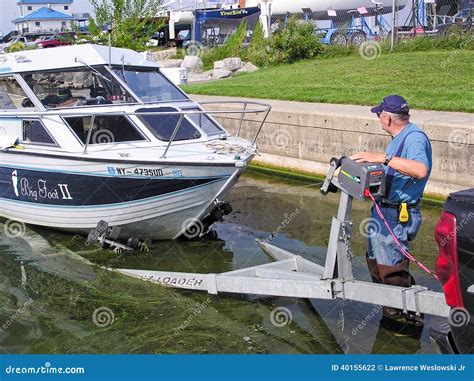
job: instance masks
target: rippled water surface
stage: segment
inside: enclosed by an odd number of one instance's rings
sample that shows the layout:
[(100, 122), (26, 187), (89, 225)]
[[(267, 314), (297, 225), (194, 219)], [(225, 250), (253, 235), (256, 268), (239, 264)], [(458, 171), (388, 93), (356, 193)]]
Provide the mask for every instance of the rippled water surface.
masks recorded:
[[(231, 295), (212, 296), (205, 293), (166, 288), (107, 271), (104, 267), (130, 268), (210, 273), (218, 273), (273, 261), (255, 244), (255, 238), (266, 239), (273, 233), (272, 243), (323, 265), (332, 215), (337, 211), (338, 195), (321, 196), (316, 185), (284, 182), (254, 174), (246, 174), (235, 188), (231, 196), (234, 213), (216, 227), (218, 239), (202, 241), (170, 241), (153, 243), (148, 253), (119, 254), (85, 245), (83, 238), (37, 228), (27, 228), (22, 237), (12, 238), (0, 231), (0, 348), (3, 353), (410, 353), (433, 353), (428, 334), (428, 327), (433, 318), (427, 316), (421, 337), (400, 335), (380, 326), (381, 309), (377, 306), (346, 301), (321, 301), (289, 298)], [(424, 225), (412, 248), (413, 253), (430, 267), (434, 268), (436, 252), (433, 236), (434, 226), (439, 216), (439, 208), (423, 206)], [(354, 202), (354, 273), (358, 279), (368, 279), (364, 258), (365, 240), (359, 233), (359, 225), (368, 214), (369, 203)], [(440, 291), (437, 282), (417, 269), (412, 269), (418, 283)]]

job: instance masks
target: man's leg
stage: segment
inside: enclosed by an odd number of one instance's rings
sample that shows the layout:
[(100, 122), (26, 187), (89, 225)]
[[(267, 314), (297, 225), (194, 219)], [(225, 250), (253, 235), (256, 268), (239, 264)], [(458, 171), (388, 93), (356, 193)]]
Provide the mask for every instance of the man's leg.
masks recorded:
[[(376, 269), (372, 268), (371, 273), (376, 274), (382, 284), (407, 288), (414, 285), (414, 280), (409, 271), (409, 262), (387, 228), (382, 220), (376, 214), (372, 213), (372, 217), (379, 229), (379, 234), (374, 234), (369, 238), (372, 257), (375, 257)], [(394, 209), (383, 208), (382, 211), (393, 233), (405, 250), (409, 250), (409, 245), (408, 241), (415, 236), (421, 224), (421, 219), (416, 216), (412, 216), (411, 220), (406, 224), (400, 224), (398, 221), (398, 211)], [(384, 307), (384, 317), (406, 323), (412, 321), (418, 326), (422, 325), (422, 319), (415, 316), (403, 314), (401, 310), (389, 307)], [(374, 266), (372, 261), (369, 266)]]
[(402, 259), (398, 264), (389, 266), (388, 265), (380, 264), (377, 265), (378, 271), (380, 275), (381, 283), (388, 285), (403, 287), (407, 288), (412, 286), (412, 278), (409, 272), (409, 259)]
[(368, 252), (366, 252), (366, 256), (367, 266), (373, 283), (382, 283), (382, 281), (378, 268), (377, 262), (375, 259), (371, 259)]

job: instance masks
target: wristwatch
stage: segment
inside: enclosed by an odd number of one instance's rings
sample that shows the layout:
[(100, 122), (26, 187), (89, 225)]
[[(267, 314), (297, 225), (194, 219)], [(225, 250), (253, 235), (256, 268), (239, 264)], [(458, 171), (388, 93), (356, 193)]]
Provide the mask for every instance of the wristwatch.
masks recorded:
[(383, 165), (388, 166), (389, 162), (392, 160), (393, 156), (387, 154), (386, 156), (385, 154), (385, 161), (384, 159)]

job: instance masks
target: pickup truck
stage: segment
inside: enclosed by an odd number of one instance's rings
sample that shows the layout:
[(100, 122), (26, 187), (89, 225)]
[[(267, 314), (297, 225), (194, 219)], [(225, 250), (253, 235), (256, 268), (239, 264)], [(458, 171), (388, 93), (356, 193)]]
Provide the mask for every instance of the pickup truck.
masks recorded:
[(8, 52), (8, 48), (14, 44), (19, 42), (25, 44), (23, 45), (28, 46), (35, 45), (34, 42), (30, 42), (26, 37), (17, 35), (17, 36), (12, 37), (7, 43), (1, 45), (0, 48), (1, 51)]
[(446, 202), (441, 216), (436, 226), (435, 233), (435, 239), (439, 250), (436, 269), (438, 277), (442, 284), (447, 304), (452, 308), (448, 320), (433, 325), (430, 329), (430, 337), (442, 353), (454, 354), (458, 353), (465, 354), (474, 354), (474, 188), (466, 190), (450, 194)]

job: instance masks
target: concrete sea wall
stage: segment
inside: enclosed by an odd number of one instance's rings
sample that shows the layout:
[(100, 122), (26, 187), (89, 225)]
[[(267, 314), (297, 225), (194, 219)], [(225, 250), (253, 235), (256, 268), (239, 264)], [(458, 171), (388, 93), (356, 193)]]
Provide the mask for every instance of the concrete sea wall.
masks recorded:
[[(254, 160), (258, 163), (288, 170), (322, 174), (326, 172), (331, 157), (349, 156), (357, 151), (370, 151), (383, 152), (391, 137), (381, 129), (378, 119), (371, 113), (368, 106), (338, 105), (268, 100), (257, 100), (271, 105), (272, 109), (260, 134), (257, 143), (260, 154)], [(423, 128), (432, 141), (433, 155), (433, 168), (426, 192), (445, 196), (451, 192), (474, 186), (474, 114), (453, 112), (442, 112), (419, 110), (411, 110), (412, 122)], [(241, 137), (253, 138), (263, 115), (246, 114), (242, 123)], [(224, 114), (218, 118), (230, 132), (235, 133), (240, 123), (240, 114)], [(196, 101), (235, 100), (237, 98), (201, 96), (193, 95)]]

